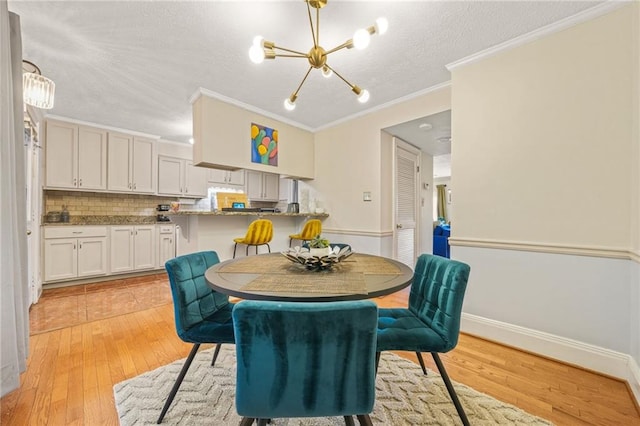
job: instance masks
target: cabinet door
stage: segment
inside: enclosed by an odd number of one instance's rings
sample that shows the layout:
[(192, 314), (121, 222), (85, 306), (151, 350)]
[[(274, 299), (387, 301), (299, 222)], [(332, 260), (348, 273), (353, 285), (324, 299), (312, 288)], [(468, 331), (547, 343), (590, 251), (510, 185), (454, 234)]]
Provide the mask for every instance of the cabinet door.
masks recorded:
[(78, 277), (102, 275), (107, 274), (107, 241), (106, 237), (98, 237), (94, 238), (81, 238), (77, 240), (78, 248), (78, 258), (77, 262), (78, 268)]
[(136, 192), (151, 193), (155, 192), (154, 177), (154, 142), (149, 140), (135, 138), (133, 142), (133, 155), (132, 172), (133, 176), (132, 183), (132, 189)]
[(112, 133), (108, 133), (108, 189), (116, 191), (131, 191), (133, 186), (131, 171), (131, 148), (132, 138), (131, 136)]
[(278, 201), (279, 197), (279, 175), (270, 173), (263, 173), (263, 199), (266, 201)]
[(136, 226), (134, 233), (134, 270), (145, 269), (154, 269), (156, 266), (155, 254), (157, 250), (157, 247), (155, 243), (155, 232), (156, 228), (154, 224), (147, 226)]
[(163, 233), (159, 235), (159, 254), (158, 267), (164, 268), (165, 262), (175, 257), (175, 245), (174, 234), (169, 234)]
[(192, 161), (187, 160), (185, 163), (185, 180), (184, 195), (195, 197), (203, 198), (207, 196), (207, 169), (200, 167), (194, 166)]
[(46, 183), (46, 187), (69, 188), (77, 188), (77, 165), (78, 161), (77, 154), (78, 150), (77, 145), (78, 126), (60, 122), (48, 121), (46, 125), (45, 165)]
[(249, 200), (262, 200), (263, 196), (262, 172), (247, 170), (246, 174), (247, 196)]
[(110, 230), (110, 272), (115, 273), (132, 271), (134, 267), (133, 261), (134, 247), (133, 243), (134, 233), (133, 227), (129, 226), (112, 226)]
[(74, 238), (63, 238), (59, 239), (44, 239), (44, 281), (50, 281), (75, 278), (77, 277), (78, 264), (77, 263), (77, 240)]
[(243, 186), (245, 182), (245, 174), (244, 170), (237, 170), (233, 171), (229, 171), (228, 174), (229, 174), (228, 181), (229, 184)]
[(183, 189), (182, 191), (183, 185), (182, 181), (184, 160), (172, 157), (158, 156), (158, 193), (166, 195), (182, 195)]
[(213, 183), (227, 184), (228, 178), (228, 171), (224, 170), (216, 169), (208, 169), (208, 173), (207, 180), (208, 182)]
[(78, 188), (83, 189), (107, 189), (107, 132), (103, 130), (88, 127), (80, 126), (78, 130)]

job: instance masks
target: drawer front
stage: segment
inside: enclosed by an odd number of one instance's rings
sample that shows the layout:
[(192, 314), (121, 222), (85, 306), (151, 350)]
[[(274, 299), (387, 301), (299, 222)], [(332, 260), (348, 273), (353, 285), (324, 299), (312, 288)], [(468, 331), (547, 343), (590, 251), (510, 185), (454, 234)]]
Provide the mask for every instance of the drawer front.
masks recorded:
[(71, 238), (94, 237), (107, 237), (107, 226), (56, 226), (50, 227), (44, 226), (44, 239), (61, 238)]
[(158, 225), (159, 231), (159, 233), (164, 234), (170, 234), (174, 232), (174, 225)]

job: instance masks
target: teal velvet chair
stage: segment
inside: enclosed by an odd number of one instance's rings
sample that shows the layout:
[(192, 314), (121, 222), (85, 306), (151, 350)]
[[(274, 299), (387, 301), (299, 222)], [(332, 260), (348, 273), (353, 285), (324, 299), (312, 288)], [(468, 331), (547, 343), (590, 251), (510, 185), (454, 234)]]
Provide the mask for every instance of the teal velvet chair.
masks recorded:
[(207, 285), (204, 275), (206, 270), (211, 266), (220, 262), (217, 253), (213, 251), (204, 251), (176, 257), (166, 262), (165, 266), (169, 279), (174, 306), (176, 330), (179, 337), (184, 341), (194, 344), (165, 403), (157, 422), (161, 423), (175, 396), (201, 344), (206, 343), (217, 343), (211, 365), (215, 364), (222, 343), (234, 343), (234, 335), (232, 319), (233, 304), (229, 302), (228, 296), (216, 292)]
[(380, 309), (378, 325), (376, 367), (379, 361), (380, 351), (411, 351), (416, 353), (424, 374), (427, 374), (421, 352), (430, 352), (441, 375), (458, 413), (464, 425), (469, 423), (445, 369), (438, 354), (450, 351), (457, 345), (460, 326), (460, 321), (464, 296), (471, 267), (464, 263), (433, 255), (423, 254), (417, 260), (410, 292), (408, 309), (394, 308)]
[(327, 302), (287, 302), (243, 301), (236, 304), (233, 313), (237, 359), (236, 410), (243, 417), (241, 425), (251, 425), (256, 419), (259, 425), (266, 425), (268, 419), (337, 416), (343, 416), (347, 425), (354, 425), (352, 416), (356, 415), (361, 425), (371, 425), (369, 414), (373, 409), (375, 398), (375, 367), (377, 306), (369, 301)]

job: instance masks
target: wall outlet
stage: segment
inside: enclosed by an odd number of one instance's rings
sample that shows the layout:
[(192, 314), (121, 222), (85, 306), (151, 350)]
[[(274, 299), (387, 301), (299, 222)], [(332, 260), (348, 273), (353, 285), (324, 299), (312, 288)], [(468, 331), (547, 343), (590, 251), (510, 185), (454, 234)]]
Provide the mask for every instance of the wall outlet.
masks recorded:
[(371, 201), (371, 192), (363, 192), (363, 201)]

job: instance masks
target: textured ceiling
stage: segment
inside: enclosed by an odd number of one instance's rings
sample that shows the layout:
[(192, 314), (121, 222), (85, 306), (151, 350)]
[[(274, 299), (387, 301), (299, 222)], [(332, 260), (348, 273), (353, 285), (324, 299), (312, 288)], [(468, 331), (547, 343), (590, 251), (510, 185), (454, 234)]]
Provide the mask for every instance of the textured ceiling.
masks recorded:
[(389, 19), (389, 31), (383, 36), (373, 36), (369, 47), (361, 51), (344, 49), (331, 55), (329, 63), (348, 80), (370, 91), (371, 98), (368, 104), (360, 104), (347, 85), (334, 76), (327, 81), (314, 69), (300, 92), (295, 112), (284, 111), (283, 102), (298, 86), (308, 66), (304, 59), (281, 58), (258, 65), (249, 62), (248, 50), (255, 35), (259, 34), (285, 47), (306, 52), (312, 45), (305, 2), (195, 1), (8, 1), (9, 9), (21, 16), (24, 58), (36, 63), (45, 75), (56, 82), (56, 101), (50, 114), (159, 136), (167, 140), (186, 142), (191, 135), (191, 96), (202, 88), (255, 107), (277, 118), (312, 130), (448, 81), (451, 77), (444, 65), (595, 6), (600, 2), (544, 1), (473, 1), (330, 1), (320, 14), (320, 44), (328, 50), (351, 37), (355, 29), (371, 25), (379, 15)]

